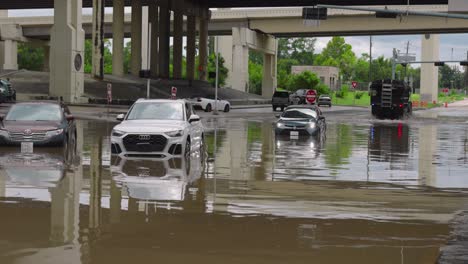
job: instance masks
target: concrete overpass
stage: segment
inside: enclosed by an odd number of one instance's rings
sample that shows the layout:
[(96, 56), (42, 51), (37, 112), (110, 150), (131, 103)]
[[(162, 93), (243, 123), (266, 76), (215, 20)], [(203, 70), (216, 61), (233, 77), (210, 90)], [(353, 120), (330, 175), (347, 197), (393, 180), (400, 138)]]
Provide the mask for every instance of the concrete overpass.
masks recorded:
[[(132, 56), (132, 73), (137, 74), (142, 67), (148, 65), (147, 54), (151, 53), (151, 70), (153, 75), (165, 78), (172, 77), (177, 79), (181, 77), (182, 35), (187, 35), (189, 43), (194, 43), (197, 31), (203, 44), (200, 51), (205, 58), (208, 52), (205, 47), (207, 35), (226, 36), (221, 38), (220, 49), (230, 71), (229, 84), (236, 89), (246, 91), (248, 87), (248, 50), (255, 49), (265, 53), (264, 87), (262, 95), (270, 97), (276, 85), (276, 45), (273, 37), (315, 36), (401, 34), (468, 33), (468, 20), (411, 16), (392, 19), (375, 18), (375, 14), (369, 12), (328, 9), (329, 18), (316, 27), (305, 26), (302, 17), (302, 8), (277, 8), (271, 9), (215, 10), (210, 13), (201, 7), (195, 13), (203, 13), (197, 29), (192, 15), (182, 15), (191, 12), (181, 9), (179, 14), (174, 6), (165, 19), (167, 26), (161, 26), (161, 20), (148, 14), (153, 14), (155, 7), (148, 11), (142, 10), (136, 18), (143, 23), (132, 23), (132, 15), (135, 19), (135, 14), (106, 15), (101, 18), (101, 36), (95, 33), (96, 15), (82, 17), (83, 34), (89, 38), (114, 38), (114, 43), (121, 43), (115, 38), (131, 37), (135, 31), (136, 38), (132, 38), (132, 54), (137, 54)], [(11, 32), (5, 40), (14, 41), (46, 41), (50, 39), (52, 26), (55, 22), (54, 17), (17, 18), (0, 18), (1, 32)], [(425, 6), (395, 6), (391, 9), (439, 12), (447, 12), (448, 5), (430, 5)], [(190, 44), (187, 50), (189, 80), (195, 78), (195, 44)], [(169, 35), (174, 37), (176, 59), (173, 76), (169, 76)], [(119, 57), (124, 46), (114, 45), (115, 75), (123, 74), (123, 68), (118, 66), (124, 61)], [(431, 43), (431, 52), (425, 52), (423, 44), (423, 59), (438, 60), (438, 41), (437, 36)], [(427, 77), (427, 85), (431, 82), (431, 101), (436, 99), (437, 82), (428, 76), (434, 74), (436, 68), (432, 67)], [(157, 50), (157, 52), (148, 52), (147, 21), (159, 24), (151, 33), (151, 50)], [(200, 79), (206, 79), (206, 59), (202, 59), (202, 65), (198, 66)], [(102, 68), (102, 59), (93, 59), (93, 69)], [(97, 45), (93, 50), (93, 58), (103, 58)], [(162, 42), (159, 36), (161, 29), (168, 40)], [(115, 19), (121, 20), (123, 25), (116, 29)], [(102, 76), (102, 71), (95, 70), (95, 76)], [(11, 38), (12, 32), (18, 35)], [(16, 65), (10, 62), (10, 68)], [(159, 15), (162, 7), (158, 6)], [(128, 3), (120, 0), (124, 5)], [(210, 23), (206, 22), (210, 16)]]

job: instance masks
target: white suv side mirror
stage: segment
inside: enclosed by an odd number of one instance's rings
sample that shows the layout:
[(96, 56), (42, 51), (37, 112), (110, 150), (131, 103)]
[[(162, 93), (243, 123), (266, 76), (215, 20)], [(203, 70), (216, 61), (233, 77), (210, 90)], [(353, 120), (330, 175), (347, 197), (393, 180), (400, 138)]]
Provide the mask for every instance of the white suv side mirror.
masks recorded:
[(198, 115), (192, 114), (189, 119), (188, 121), (189, 123), (196, 122), (200, 121), (200, 117)]
[(125, 115), (123, 114), (119, 114), (118, 116), (117, 114), (116, 120), (119, 121), (123, 121), (125, 117)]

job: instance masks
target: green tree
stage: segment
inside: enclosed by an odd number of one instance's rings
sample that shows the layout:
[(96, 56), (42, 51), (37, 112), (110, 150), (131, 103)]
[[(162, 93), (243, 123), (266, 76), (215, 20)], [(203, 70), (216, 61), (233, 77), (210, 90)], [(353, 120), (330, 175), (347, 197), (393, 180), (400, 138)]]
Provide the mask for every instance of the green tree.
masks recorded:
[(444, 66), (439, 67), (439, 87), (442, 88), (454, 88), (456, 89), (463, 88), (464, 84), (464, 78), (463, 74), (458, 67), (452, 67), (448, 65), (444, 65)]
[[(104, 73), (107, 74), (112, 74), (112, 59), (111, 44), (109, 39), (105, 39), (104, 42), (104, 52), (103, 56), (104, 66)], [(86, 40), (85, 41), (85, 47), (84, 72), (87, 73), (91, 73), (92, 71), (92, 48), (93, 50), (92, 40), (88, 39)]]
[(309, 71), (305, 71), (301, 73), (293, 75), (290, 78), (288, 84), (286, 88), (291, 91), (295, 91), (299, 89), (312, 89), (316, 90), (320, 94), (326, 94), (330, 92), (329, 87), (321, 83), (319, 78), (318, 78), (316, 74)]
[(263, 66), (259, 64), (256, 64), (250, 61), (249, 62), (249, 93), (259, 94), (260, 95), (262, 91), (263, 67)]
[(350, 80), (354, 75), (354, 66), (356, 62), (356, 56), (352, 50), (352, 46), (346, 43), (344, 37), (333, 37), (327, 44), (327, 45), (320, 54), (316, 57), (316, 64), (324, 66), (334, 66), (339, 68), (341, 76), (343, 76), (343, 80), (346, 81)]
[(287, 59), (293, 59), (299, 63), (295, 65), (313, 65), (315, 56), (314, 54), (315, 48), (316, 38), (280, 38), (278, 41), (278, 60)]
[(36, 48), (32, 47), (27, 44), (23, 43), (19, 43), (18, 46), (18, 65), (20, 69), (25, 69), (33, 71), (42, 71), (44, 62), (44, 50), (41, 48)]
[[(224, 58), (219, 54), (218, 65), (219, 77), (218, 82), (219, 80), (219, 87), (223, 87), (226, 83), (226, 80), (228, 76), (228, 69), (224, 66), (225, 62)], [(208, 72), (216, 72), (216, 55), (213, 53), (209, 55), (208, 60)], [(215, 78), (208, 78), (209, 83), (213, 86), (215, 86), (215, 82), (216, 82)]]

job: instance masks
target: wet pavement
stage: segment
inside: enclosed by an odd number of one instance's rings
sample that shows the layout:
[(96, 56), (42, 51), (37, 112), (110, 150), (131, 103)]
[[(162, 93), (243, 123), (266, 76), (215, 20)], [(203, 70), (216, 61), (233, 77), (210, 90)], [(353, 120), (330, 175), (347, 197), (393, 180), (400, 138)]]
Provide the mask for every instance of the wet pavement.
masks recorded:
[(194, 151), (190, 158), (154, 159), (127, 159), (111, 157), (108, 136), (114, 123), (79, 120), (76, 150), (44, 149), (36, 148), (33, 155), (21, 155), (16, 148), (0, 148), (0, 263), (108, 263), (311, 263), (436, 263), (441, 248), (446, 245), (452, 230), (451, 221), (463, 210), (468, 210), (468, 126), (463, 122), (416, 118), (400, 121), (381, 121), (370, 118), (367, 109), (332, 108), (324, 111), (327, 118), (327, 131), (322, 137), (293, 140), (287, 137), (275, 137), (273, 128), (274, 116), (271, 111), (249, 109), (214, 118), (211, 114), (202, 114), (207, 133), (205, 151)]

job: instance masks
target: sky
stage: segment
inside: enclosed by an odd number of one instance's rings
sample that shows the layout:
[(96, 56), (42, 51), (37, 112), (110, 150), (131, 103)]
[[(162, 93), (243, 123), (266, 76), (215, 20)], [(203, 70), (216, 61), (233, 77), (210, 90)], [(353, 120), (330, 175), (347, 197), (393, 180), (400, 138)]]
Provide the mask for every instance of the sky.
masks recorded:
[[(401, 52), (406, 51), (406, 46), (408, 41), (410, 42), (409, 53), (416, 53), (416, 60), (420, 60), (421, 46), (421, 35), (395, 35), (393, 36), (373, 36), (373, 57), (383, 56), (387, 57), (391, 57), (393, 48), (399, 49)], [(440, 60), (448, 60), (467, 59), (468, 45), (468, 34), (440, 34)], [(369, 53), (369, 36), (356, 36), (354, 37), (345, 37), (346, 42), (352, 45), (354, 53), (359, 57), (364, 53)], [(9, 10), (9, 16), (42, 16), (53, 15), (53, 11), (50, 9), (37, 9), (33, 10)], [(316, 42), (316, 53), (320, 52), (324, 48), (331, 37), (319, 37)], [(91, 14), (91, 8), (83, 8), (83, 14)], [(112, 13), (112, 8), (106, 8), (106, 13)], [(130, 12), (132, 8), (126, 7), (124, 12)]]

